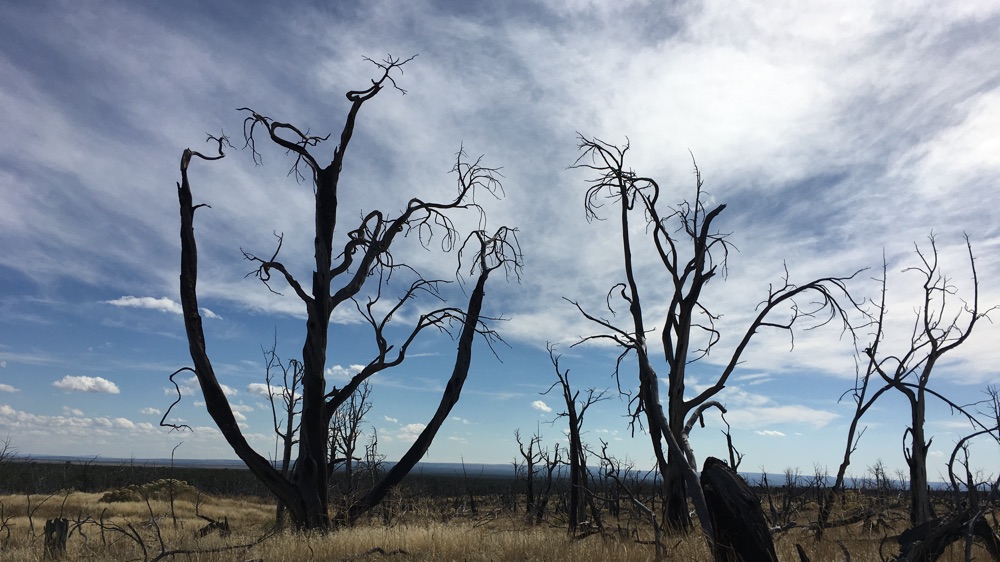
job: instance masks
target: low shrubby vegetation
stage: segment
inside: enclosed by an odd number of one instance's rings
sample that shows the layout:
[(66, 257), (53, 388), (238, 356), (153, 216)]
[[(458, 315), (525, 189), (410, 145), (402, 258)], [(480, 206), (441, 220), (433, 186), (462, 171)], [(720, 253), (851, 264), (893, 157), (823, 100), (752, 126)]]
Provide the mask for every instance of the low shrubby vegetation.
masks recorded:
[[(46, 556), (45, 522), (64, 518), (68, 524), (66, 552), (49, 554), (65, 560), (190, 560), (194, 561), (391, 560), (622, 560), (657, 560), (654, 532), (640, 503), (658, 511), (656, 488), (638, 474), (626, 472), (620, 482), (628, 487), (631, 497), (615, 480), (595, 472), (589, 495), (593, 509), (572, 534), (568, 532), (568, 479), (557, 475), (539, 520), (536, 503), (528, 517), (524, 481), (508, 478), (415, 475), (375, 511), (352, 526), (339, 526), (329, 532), (296, 532), (286, 527), (275, 527), (275, 501), (265, 496), (214, 495), (199, 490), (199, 483), (161, 477), (104, 491), (50, 490), (40, 494), (11, 489), (0, 490), (0, 559), (16, 562), (39, 560)], [(754, 488), (769, 523), (779, 561), (799, 560), (797, 544), (814, 560), (890, 561), (899, 550), (898, 535), (909, 527), (905, 484), (888, 477), (880, 466), (875, 466), (832, 504), (823, 539), (817, 540), (816, 526), (820, 504), (826, 494), (824, 474), (806, 477), (789, 470), (780, 482), (761, 480)], [(713, 557), (697, 528), (691, 533), (664, 533), (662, 560), (709, 560)], [(39, 480), (54, 480), (53, 472), (80, 470), (80, 465), (33, 463)], [(990, 525), (997, 525), (996, 496), (982, 496), (979, 506)], [(964, 540), (952, 544), (938, 561), (967, 561)], [(933, 495), (935, 507), (942, 515), (952, 510), (950, 492), (940, 491)], [(129, 467), (135, 478), (163, 474), (167, 468)], [(971, 560), (990, 560), (989, 552), (979, 543), (971, 544)], [(123, 467), (90, 465), (94, 477), (117, 473)], [(4, 477), (28, 464), (18, 461), (0, 464)], [(211, 475), (211, 469), (194, 473)]]

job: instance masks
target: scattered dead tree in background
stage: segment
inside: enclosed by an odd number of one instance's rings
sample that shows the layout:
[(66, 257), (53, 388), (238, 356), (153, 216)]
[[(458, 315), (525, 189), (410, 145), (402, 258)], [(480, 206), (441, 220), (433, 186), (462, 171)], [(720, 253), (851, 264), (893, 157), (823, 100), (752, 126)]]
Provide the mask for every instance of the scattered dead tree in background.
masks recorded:
[(342, 466), (342, 472), (344, 476), (343, 492), (344, 498), (350, 498), (356, 490), (355, 468), (363, 460), (358, 456), (359, 450), (359, 441), (363, 434), (363, 425), (366, 420), (366, 416), (374, 405), (371, 399), (371, 384), (366, 380), (354, 393), (346, 403), (336, 412), (331, 420), (330, 441), (330, 468)]
[[(645, 421), (663, 480), (666, 507), (665, 522), (674, 529), (690, 528), (687, 494), (700, 494), (696, 467), (689, 463), (690, 454), (683, 446), (686, 419), (724, 389), (755, 334), (768, 327), (791, 333), (795, 325), (812, 319), (812, 327), (840, 320), (845, 331), (850, 330), (847, 308), (858, 309), (844, 283), (853, 276), (819, 278), (800, 285), (792, 284), (787, 273), (758, 306), (756, 316), (737, 340), (732, 352), (713, 383), (693, 397), (685, 399), (685, 381), (688, 365), (708, 355), (723, 338), (714, 323), (720, 317), (703, 301), (702, 292), (708, 283), (720, 274), (725, 275), (730, 245), (725, 235), (714, 224), (726, 205), (706, 209), (702, 179), (696, 166), (694, 201), (682, 201), (674, 206), (663, 202), (661, 187), (654, 179), (635, 174), (624, 162), (629, 146), (620, 147), (600, 140), (580, 136), (581, 155), (574, 166), (597, 174), (586, 191), (585, 206), (588, 218), (599, 219), (606, 201), (612, 201), (618, 210), (618, 233), (621, 237), (624, 281), (609, 289), (606, 306), (613, 315), (616, 300), (629, 309), (625, 326), (587, 311), (577, 302), (571, 301), (583, 315), (606, 331), (584, 340), (609, 339), (621, 347), (616, 373), (628, 355), (635, 352), (638, 365), (639, 392), (630, 402), (633, 423)], [(647, 341), (649, 330), (634, 256), (635, 233), (631, 227), (635, 220), (644, 221), (665, 276), (648, 282), (667, 286), (665, 313), (659, 333), (667, 372), (666, 413), (660, 403), (659, 379)], [(700, 517), (704, 528), (711, 526), (705, 517)], [(662, 451), (665, 440), (669, 451)]]
[[(613, 482), (615, 486), (614, 494), (624, 493), (630, 503), (646, 520), (652, 531), (655, 550), (655, 560), (663, 560), (667, 554), (667, 549), (662, 540), (662, 529), (654, 506), (649, 506), (640, 499), (641, 487), (646, 480), (635, 475), (636, 471), (632, 467), (613, 457), (607, 450), (608, 443), (601, 440), (601, 451), (599, 455), (602, 475)], [(633, 483), (628, 481), (631, 473), (633, 477)], [(638, 542), (638, 534), (636, 530), (635, 537)], [(655, 492), (652, 498), (655, 502)], [(616, 512), (621, 510), (616, 508)]]
[[(940, 359), (967, 341), (978, 321), (986, 316), (992, 309), (981, 311), (979, 304), (979, 283), (972, 246), (968, 236), (964, 238), (972, 277), (972, 301), (961, 300), (957, 307), (952, 301), (958, 298), (957, 289), (940, 269), (937, 244), (933, 234), (929, 239), (931, 249), (929, 253), (914, 244), (920, 263), (903, 271), (917, 273), (921, 279), (923, 292), (907, 348), (897, 355), (882, 349), (885, 338), (887, 265), (883, 264), (882, 291), (872, 343), (864, 349), (863, 354), (867, 366), (851, 393), (857, 407), (849, 429), (845, 452), (832, 493), (843, 491), (845, 473), (853, 453), (864, 430), (857, 430), (862, 416), (889, 390), (897, 390), (908, 402), (910, 421), (904, 433), (904, 456), (909, 472), (910, 524), (915, 527), (934, 519), (934, 513), (930, 498), (927, 468), (927, 457), (931, 441), (925, 430), (927, 401), (934, 396), (976, 425), (983, 426), (973, 414), (934, 390), (930, 385), (931, 376)], [(820, 528), (824, 526), (830, 507), (828, 501), (820, 511)], [(880, 382), (876, 388), (872, 381)]]
[[(292, 358), (285, 364), (277, 354), (277, 337), (271, 348), (263, 350), (265, 365), (265, 384), (272, 413), (273, 429), (281, 449), (280, 473), (285, 479), (290, 476), (292, 452), (297, 441), (298, 427), (297, 417), (300, 413), (301, 396), (299, 389), (302, 379), (302, 363)], [(275, 524), (280, 527), (284, 522), (286, 507), (283, 501), (278, 499), (276, 509)], [(278, 370), (281, 372), (282, 386), (278, 388), (274, 383)], [(280, 399), (280, 406), (276, 404)]]
[(881, 353), (879, 348), (884, 336), (884, 325), (879, 323), (873, 343), (865, 350), (865, 354), (871, 361), (872, 368), (887, 386), (899, 391), (906, 398), (910, 408), (910, 425), (904, 433), (904, 442), (909, 436), (909, 446), (904, 448), (904, 455), (909, 470), (910, 520), (914, 527), (934, 518), (928, 490), (927, 457), (931, 440), (925, 435), (926, 407), (929, 396), (939, 396), (950, 405), (954, 404), (929, 388), (931, 374), (941, 357), (963, 344), (971, 334), (977, 322), (993, 310), (979, 311), (979, 284), (971, 242), (965, 237), (973, 285), (971, 302), (962, 301), (956, 312), (949, 309), (950, 299), (956, 296), (956, 288), (940, 270), (936, 243), (933, 234), (929, 238), (931, 249), (929, 255), (916, 246), (920, 265), (905, 269), (921, 275), (923, 289), (923, 301), (919, 307), (909, 346), (900, 356)]
[(555, 349), (550, 343), (547, 348), (558, 379), (542, 395), (551, 391), (559, 385), (566, 410), (558, 415), (567, 418), (567, 437), (569, 441), (568, 460), (570, 475), (569, 521), (568, 529), (571, 534), (576, 533), (585, 516), (585, 500), (590, 507), (592, 520), (590, 524), (599, 528), (601, 523), (599, 510), (594, 506), (591, 496), (586, 493), (588, 473), (586, 462), (586, 453), (581, 436), (584, 418), (589, 407), (596, 403), (607, 399), (606, 392), (590, 388), (585, 391), (585, 396), (581, 399), (579, 390), (573, 390), (569, 380), (569, 370), (561, 370), (559, 364), (559, 356), (555, 354)]
[[(504, 227), (491, 234), (484, 231), (485, 214), (476, 196), (503, 194), (496, 170), (468, 160), (463, 150), (456, 157), (457, 194), (450, 200), (432, 203), (413, 196), (395, 218), (378, 210), (369, 211), (353, 229), (340, 228), (338, 209), (339, 183), (346, 153), (362, 106), (386, 87), (398, 88), (394, 77), (408, 61), (390, 57), (375, 63), (381, 73), (367, 88), (346, 93), (350, 107), (330, 163), (322, 166), (312, 150), (329, 138), (312, 135), (298, 127), (245, 108), (244, 141), (258, 164), (261, 157), (258, 147), (261, 135), (296, 158), (291, 170), (298, 179), (310, 182), (315, 198), (314, 270), (309, 274), (311, 285), (306, 285), (278, 259), (283, 240), (279, 235), (277, 249), (265, 259), (244, 251), (245, 257), (255, 264), (257, 277), (269, 287), (279, 279), (301, 300), (307, 314), (305, 339), (302, 351), (302, 393), (297, 455), (292, 473), (286, 477), (251, 447), (240, 429), (208, 355), (197, 298), (198, 261), (194, 229), (194, 211), (208, 205), (194, 203), (188, 173), (192, 159), (217, 160), (224, 157), (225, 137), (209, 137), (218, 146), (215, 154), (208, 155), (188, 149), (182, 154), (178, 187), (181, 221), (181, 303), (190, 353), (208, 411), (227, 442), (255, 476), (287, 506), (295, 526), (300, 529), (325, 529), (331, 524), (328, 493), (330, 421), (366, 380), (403, 362), (410, 344), (427, 329), (459, 333), (455, 366), (437, 412), (407, 453), (341, 520), (352, 521), (375, 506), (427, 450), (449, 409), (457, 402), (471, 363), (473, 342), (477, 333), (490, 341), (498, 337), (481, 316), (486, 280), (498, 268), (508, 275), (519, 275), (521, 258), (515, 230)], [(390, 251), (398, 237), (413, 234), (426, 246), (435, 234), (446, 251), (460, 245), (460, 267), (475, 280), (466, 309), (449, 306), (421, 314), (411, 328), (398, 328), (404, 335), (398, 342), (390, 342), (390, 329), (395, 331), (402, 307), (422, 294), (439, 298), (440, 280), (426, 279)], [(343, 388), (328, 388), (325, 375), (331, 316), (341, 306), (355, 308), (372, 330), (376, 354)], [(478, 214), (480, 227), (463, 242), (448, 213), (465, 210)], [(386, 306), (389, 277), (412, 275), (412, 285)], [(335, 234), (340, 236), (339, 249), (335, 248)]]
[(525, 520), (529, 525), (534, 523), (538, 510), (535, 488), (535, 475), (539, 470), (537, 466), (545, 461), (541, 447), (541, 436), (536, 432), (528, 441), (526, 450), (519, 431), (515, 429), (515, 440), (518, 444), (519, 452), (524, 461), (522, 471), (520, 463), (514, 462), (518, 467), (516, 475), (524, 480), (526, 485), (525, 506)]

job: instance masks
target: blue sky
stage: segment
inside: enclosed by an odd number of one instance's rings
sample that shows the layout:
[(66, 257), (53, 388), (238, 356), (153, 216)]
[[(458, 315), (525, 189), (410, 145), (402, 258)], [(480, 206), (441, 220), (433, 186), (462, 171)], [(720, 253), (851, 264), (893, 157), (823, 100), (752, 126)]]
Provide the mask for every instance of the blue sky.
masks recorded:
[[(172, 434), (156, 424), (172, 400), (167, 375), (190, 364), (177, 300), (179, 254), (176, 185), (181, 150), (204, 148), (205, 133), (240, 134), (242, 105), (321, 134), (338, 133), (348, 106), (343, 92), (364, 87), (375, 71), (362, 57), (419, 55), (397, 79), (408, 95), (386, 90), (365, 106), (345, 165), (340, 204), (346, 220), (376, 207), (396, 212), (410, 196), (442, 197), (455, 187), (449, 172), (459, 147), (502, 169), (506, 198), (483, 202), (491, 225), (517, 226), (526, 262), (521, 283), (492, 279), (486, 305), (510, 347), (497, 347), (500, 362), (480, 344), (463, 396), (426, 460), (507, 463), (517, 454), (512, 433), (540, 430), (549, 446), (562, 438), (557, 395), (539, 396), (555, 379), (544, 345), (555, 342), (577, 387), (613, 388), (615, 349), (569, 345), (596, 331), (562, 297), (599, 312), (608, 289), (621, 279), (618, 233), (611, 221), (587, 223), (582, 203), (588, 174), (568, 168), (578, 157), (576, 132), (631, 146), (631, 167), (660, 181), (674, 203), (692, 195), (691, 151), (697, 159), (713, 202), (729, 204), (719, 222), (739, 251), (730, 255), (729, 279), (713, 281), (706, 296), (724, 337), (716, 351), (692, 370), (691, 389), (710, 382), (785, 263), (794, 283), (874, 267), (850, 285), (857, 297), (876, 298), (883, 251), (889, 263), (889, 346), (901, 353), (910, 334), (921, 279), (901, 270), (915, 263), (914, 244), (936, 233), (944, 269), (964, 295), (970, 294), (962, 234), (969, 233), (977, 256), (982, 304), (1000, 304), (998, 180), (1000, 176), (1000, 6), (966, 1), (960, 6), (929, 2), (829, 3), (823, 8), (761, 2), (618, 2), (490, 3), (377, 1), (361, 3), (48, 2), (7, 4), (0, 12), (0, 407), (0, 429), (22, 453), (165, 458), (176, 444), (181, 458), (231, 458), (189, 383), (175, 413), (196, 431)], [(255, 447), (273, 455), (270, 411), (252, 384), (264, 382), (261, 348), (276, 338), (284, 359), (300, 353), (305, 314), (294, 295), (274, 296), (251, 277), (239, 248), (265, 255), (274, 248), (273, 233), (285, 233), (284, 261), (301, 279), (308, 276), (310, 189), (286, 176), (291, 160), (269, 146), (256, 168), (248, 151), (232, 150), (224, 161), (192, 166), (194, 198), (213, 207), (199, 212), (200, 292), (211, 354)], [(854, 383), (854, 347), (834, 328), (797, 333), (793, 352), (786, 334), (761, 333), (723, 396), (746, 469), (825, 466), (836, 471), (853, 405), (837, 398)], [(388, 458), (397, 457), (433, 411), (453, 360), (454, 342), (427, 336), (404, 365), (374, 382), (372, 421)], [(980, 400), (987, 385), (1000, 383), (1000, 328), (983, 322), (966, 345), (939, 366), (934, 387), (962, 404)], [(851, 473), (859, 475), (879, 457), (891, 468), (901, 467), (905, 403), (891, 395), (870, 412)], [(592, 407), (586, 418), (587, 441), (609, 440), (613, 453), (650, 465), (649, 440), (626, 427), (626, 404), (616, 397)], [(336, 315), (328, 364), (332, 384), (367, 357), (370, 335), (348, 314)], [(929, 412), (932, 476), (968, 425), (937, 406)], [(411, 241), (399, 252), (431, 278), (454, 279), (455, 255), (419, 249)], [(650, 325), (661, 325), (655, 301), (666, 280), (645, 249), (640, 267)], [(717, 416), (692, 436), (697, 456), (725, 454)], [(981, 466), (997, 465), (996, 445), (975, 451)], [(452, 283), (445, 295), (462, 303), (462, 288)], [(474, 226), (473, 216), (458, 216), (459, 228)], [(624, 383), (634, 385), (631, 362)]]

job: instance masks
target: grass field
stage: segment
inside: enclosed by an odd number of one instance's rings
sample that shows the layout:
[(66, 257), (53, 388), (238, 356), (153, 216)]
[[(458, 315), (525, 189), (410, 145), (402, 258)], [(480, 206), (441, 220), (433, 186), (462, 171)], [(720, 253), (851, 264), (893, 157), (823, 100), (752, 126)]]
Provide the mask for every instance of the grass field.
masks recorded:
[[(71, 523), (64, 561), (173, 559), (195, 561), (410, 560), (473, 561), (639, 561), (656, 559), (650, 530), (635, 519), (606, 517), (605, 532), (577, 538), (566, 535), (565, 520), (554, 514), (543, 525), (526, 526), (522, 514), (493, 506), (484, 498), (474, 515), (454, 500), (412, 499), (405, 502), (396, 497), (390, 504), (387, 523), (382, 514), (355, 527), (327, 533), (273, 532), (274, 505), (260, 498), (209, 497), (184, 484), (176, 484), (172, 509), (163, 480), (143, 490), (156, 499), (102, 502), (103, 493), (64, 492), (42, 495), (0, 495), (0, 561), (23, 562), (45, 559), (43, 528), (47, 519), (63, 517)], [(888, 526), (863, 522), (830, 530), (822, 542), (816, 542), (811, 532), (802, 527), (810, 520), (808, 512), (798, 513), (803, 524), (774, 536), (781, 561), (798, 561), (794, 543), (801, 543), (814, 561), (836, 561), (845, 559), (840, 543), (850, 552), (853, 562), (882, 561), (878, 548), (885, 538), (905, 527), (905, 512), (885, 512), (879, 515)], [(696, 533), (666, 537), (667, 560), (710, 560), (705, 541)], [(197, 532), (209, 523), (206, 518), (228, 522), (232, 532), (226, 537), (214, 531), (200, 538)], [(966, 560), (958, 543), (940, 560), (955, 561)], [(896, 552), (895, 540), (885, 539), (884, 556)], [(974, 560), (989, 560), (987, 553), (976, 547)], [(119, 491), (117, 499), (129, 499)]]

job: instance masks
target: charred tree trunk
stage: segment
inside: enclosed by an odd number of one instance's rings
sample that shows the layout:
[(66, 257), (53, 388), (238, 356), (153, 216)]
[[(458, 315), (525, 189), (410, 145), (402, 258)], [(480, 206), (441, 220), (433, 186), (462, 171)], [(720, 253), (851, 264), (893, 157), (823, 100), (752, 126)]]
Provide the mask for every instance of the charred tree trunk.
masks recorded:
[(709, 456), (705, 461), (701, 479), (702, 486), (715, 533), (712, 549), (715, 562), (778, 562), (768, 525), (760, 506), (760, 499), (739, 475), (723, 461)]
[[(186, 149), (181, 160), (181, 182), (178, 186), (181, 220), (181, 263), (180, 296), (189, 348), (208, 411), (227, 442), (255, 476), (287, 506), (298, 530), (329, 528), (329, 438), (331, 417), (367, 378), (403, 362), (408, 347), (424, 328), (432, 326), (447, 331), (449, 322), (465, 319), (456, 365), (437, 413), (409, 452), (366, 497), (364, 510), (379, 502), (425, 452), (445, 417), (458, 398), (471, 361), (471, 338), (478, 332), (491, 339), (498, 336), (479, 322), (484, 285), (488, 272), (502, 267), (508, 275), (520, 276), (521, 258), (515, 230), (503, 226), (492, 239), (479, 230), (464, 241), (467, 245), (473, 237), (481, 243), (475, 259), (481, 275), (467, 313), (449, 306), (423, 315), (404, 342), (390, 343), (384, 331), (395, 313), (420, 290), (436, 294), (437, 281), (423, 279), (416, 270), (391, 255), (390, 250), (398, 234), (418, 230), (422, 241), (441, 228), (445, 230), (443, 249), (451, 250), (458, 234), (446, 212), (472, 208), (485, 220), (482, 207), (475, 203), (476, 191), (486, 190), (498, 198), (501, 188), (494, 169), (462, 161), (466, 154), (460, 150), (454, 170), (459, 175), (459, 192), (451, 201), (431, 202), (412, 197), (401, 214), (393, 218), (376, 209), (363, 216), (359, 227), (344, 233), (342, 246), (334, 250), (333, 241), (337, 223), (339, 178), (361, 106), (389, 84), (399, 89), (391, 74), (409, 61), (389, 56), (381, 62), (372, 61), (383, 73), (367, 88), (346, 93), (351, 105), (330, 164), (322, 167), (309, 149), (327, 140), (244, 108), (244, 140), (258, 163), (257, 141), (261, 134), (296, 157), (291, 171), (299, 178), (312, 180), (315, 198), (314, 269), (308, 290), (278, 259), (282, 236), (272, 257), (263, 259), (243, 251), (246, 259), (257, 264), (256, 276), (269, 287), (272, 275), (285, 281), (306, 308), (306, 333), (302, 350), (302, 391), (297, 458), (290, 478), (285, 477), (247, 443), (209, 360), (197, 298), (197, 254), (193, 224), (194, 211), (205, 205), (193, 205), (187, 170), (192, 157), (208, 160), (222, 159), (227, 138), (209, 138), (218, 143), (218, 156), (208, 156)], [(377, 355), (342, 388), (328, 392), (325, 377), (331, 314), (340, 305), (354, 305), (361, 290), (377, 283), (365, 309), (358, 303), (357, 310), (373, 331)], [(388, 272), (406, 269), (418, 278), (384, 317), (373, 312), (385, 286)], [(338, 279), (338, 288), (333, 290), (333, 280)]]
[(925, 434), (923, 424), (923, 409), (922, 405), (913, 407), (913, 425), (908, 431), (911, 437), (911, 445), (908, 453), (904, 456), (909, 469), (910, 483), (910, 518), (911, 526), (918, 526), (934, 518), (933, 508), (930, 500), (927, 470), (927, 459), (930, 443), (925, 441)]
[(180, 206), (181, 265), (180, 286), (180, 298), (190, 353), (206, 404), (206, 409), (235, 453), (247, 466), (252, 473), (288, 507), (297, 523), (305, 521), (305, 504), (300, 494), (269, 462), (249, 445), (242, 433), (208, 356), (197, 297), (198, 258), (193, 223), (195, 210), (203, 205), (194, 206), (187, 173), (190, 160), (195, 157), (212, 160), (222, 158), (223, 139), (219, 139), (219, 155), (207, 157), (189, 149), (184, 151), (181, 161), (182, 182), (177, 186)]
[[(819, 278), (799, 286), (790, 283), (786, 272), (783, 282), (769, 287), (769, 293), (712, 384), (693, 397), (685, 399), (686, 365), (705, 357), (722, 337), (713, 323), (718, 318), (701, 299), (704, 288), (717, 275), (725, 271), (730, 244), (713, 223), (727, 206), (705, 207), (702, 178), (695, 164), (695, 198), (661, 210), (664, 193), (655, 179), (639, 175), (624, 163), (629, 146), (622, 147), (580, 136), (582, 154), (574, 166), (595, 172), (584, 197), (588, 219), (598, 219), (608, 199), (614, 202), (622, 248), (624, 279), (609, 290), (605, 302), (613, 314), (620, 300), (628, 306), (630, 324), (626, 328), (584, 310), (578, 303), (572, 302), (585, 317), (604, 328), (607, 332), (584, 339), (607, 339), (624, 348), (623, 357), (634, 351), (637, 355), (639, 376), (639, 400), (631, 402), (633, 423), (644, 411), (659, 471), (662, 475), (666, 525), (676, 529), (689, 529), (691, 524), (686, 498), (700, 495), (700, 489), (690, 489), (698, 479), (695, 466), (690, 466), (682, 442), (684, 419), (723, 390), (755, 334), (767, 327), (791, 332), (801, 318), (815, 318), (820, 310), (830, 315), (819, 323), (841, 320), (845, 330), (849, 329), (847, 314), (837, 298), (846, 298), (856, 309), (857, 305), (846, 291), (846, 277)], [(644, 223), (665, 275), (653, 282), (666, 289), (665, 313), (659, 333), (667, 370), (667, 399), (662, 405), (658, 398), (658, 377), (651, 364), (640, 289), (633, 261), (633, 237), (636, 230), (629, 220), (633, 213)], [(819, 307), (807, 313), (795, 300), (808, 297)], [(770, 320), (773, 314), (787, 314), (780, 322)], [(668, 452), (664, 459), (663, 440), (667, 440)]]
[(1000, 540), (980, 512), (969, 509), (965, 509), (941, 519), (931, 519), (904, 532), (899, 536), (900, 554), (897, 560), (904, 562), (934, 562), (941, 556), (949, 545), (957, 541), (977, 539), (982, 546), (989, 552), (994, 560), (1000, 560)]
[[(478, 279), (469, 301), (459, 338), (457, 355), (453, 371), (434, 415), (412, 445), (400, 459), (372, 489), (360, 501), (349, 508), (345, 518), (351, 523), (380, 503), (391, 489), (399, 484), (426, 453), (438, 431), (459, 399), (471, 365), (473, 343), (476, 336), (481, 333), (480, 325), (486, 283), (490, 274), (497, 269), (513, 267), (519, 267), (519, 251), (515, 257), (507, 257), (516, 243), (513, 230), (502, 226), (492, 238), (479, 231), (469, 237), (478, 241), (479, 248), (475, 256), (479, 273)], [(485, 332), (487, 338), (493, 333)]]

